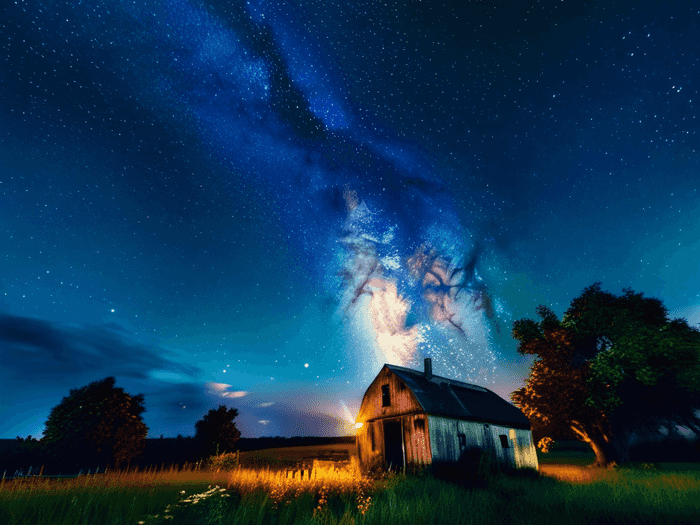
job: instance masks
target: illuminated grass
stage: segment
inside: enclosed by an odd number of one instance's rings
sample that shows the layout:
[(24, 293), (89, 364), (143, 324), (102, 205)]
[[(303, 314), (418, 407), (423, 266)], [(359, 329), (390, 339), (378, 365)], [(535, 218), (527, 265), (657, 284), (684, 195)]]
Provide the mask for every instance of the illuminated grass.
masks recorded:
[(562, 468), (559, 479), (526, 472), (490, 479), (484, 488), (474, 489), (437, 479), (427, 473), (414, 476), (393, 475), (379, 480), (371, 480), (350, 472), (337, 473), (320, 479), (287, 479), (284, 473), (269, 469), (236, 469), (231, 472), (178, 471), (117, 473), (50, 482), (39, 480), (19, 483), (7, 482), (0, 484), (0, 523), (9, 525), (98, 524), (152, 525), (161, 523), (189, 525), (234, 524), (325, 524), (329, 525), (370, 524), (385, 525), (408, 524), (471, 524), (512, 523), (525, 524), (560, 523), (565, 524), (696, 523), (700, 498), (700, 472), (678, 472), (642, 470), (593, 471), (579, 468), (580, 480), (572, 476), (576, 473)]

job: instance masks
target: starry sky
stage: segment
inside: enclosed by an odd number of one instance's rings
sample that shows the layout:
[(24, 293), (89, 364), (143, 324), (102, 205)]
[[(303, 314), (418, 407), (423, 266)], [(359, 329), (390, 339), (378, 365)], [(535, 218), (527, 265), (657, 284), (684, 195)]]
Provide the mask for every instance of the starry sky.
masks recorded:
[(0, 438), (41, 434), (49, 412), (70, 390), (111, 375), (130, 394), (144, 393), (149, 437), (194, 435), (194, 422), (221, 403), (239, 409), (237, 424), (244, 437), (350, 435), (361, 397), (385, 362), (422, 370), (424, 357), (432, 357), (434, 374), (487, 386), (504, 398), (524, 384), (532, 358), (519, 356), (510, 333), (514, 319), (534, 317), (537, 304), (548, 304), (559, 316), (585, 287), (600, 280), (604, 289), (619, 294), (627, 287), (662, 300), (672, 316), (700, 323), (700, 165), (699, 161), (700, 9), (693, 1), (440, 1), (92, 0), (10, 0), (0, 8)]

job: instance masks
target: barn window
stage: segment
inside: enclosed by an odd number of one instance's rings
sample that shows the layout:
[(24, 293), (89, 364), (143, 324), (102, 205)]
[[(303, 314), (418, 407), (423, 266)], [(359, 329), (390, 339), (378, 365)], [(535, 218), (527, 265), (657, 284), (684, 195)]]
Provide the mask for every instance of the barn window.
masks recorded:
[(459, 447), (460, 451), (462, 451), (466, 449), (466, 436), (467, 435), (459, 433), (458, 436)]
[(425, 420), (421, 418), (418, 418), (414, 420), (414, 430), (424, 430), (425, 426)]
[(370, 423), (369, 430), (371, 445), (371, 450), (375, 452), (375, 442), (374, 425)]
[(499, 435), (500, 440), (503, 448), (509, 448), (508, 443), (508, 439), (506, 435)]
[(390, 395), (389, 386), (388, 384), (386, 385), (382, 385), (381, 390), (382, 388), (382, 406), (385, 407), (390, 406)]

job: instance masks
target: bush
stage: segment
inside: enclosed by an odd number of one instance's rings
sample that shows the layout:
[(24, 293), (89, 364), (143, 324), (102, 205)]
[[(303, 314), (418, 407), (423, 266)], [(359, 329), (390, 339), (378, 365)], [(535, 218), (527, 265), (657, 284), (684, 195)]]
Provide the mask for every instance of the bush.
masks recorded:
[(203, 468), (214, 471), (228, 471), (236, 469), (240, 466), (240, 462), (239, 451), (231, 453), (226, 453), (215, 456), (211, 456), (203, 463)]

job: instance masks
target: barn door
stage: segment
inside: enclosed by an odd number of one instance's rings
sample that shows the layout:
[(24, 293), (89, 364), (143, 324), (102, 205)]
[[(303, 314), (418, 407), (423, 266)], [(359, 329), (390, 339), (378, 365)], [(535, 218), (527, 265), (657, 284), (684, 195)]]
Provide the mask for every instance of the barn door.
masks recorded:
[(390, 421), (384, 421), (385, 460), (388, 467), (395, 471), (403, 469), (404, 465), (404, 455), (402, 437), (401, 420), (392, 420)]

